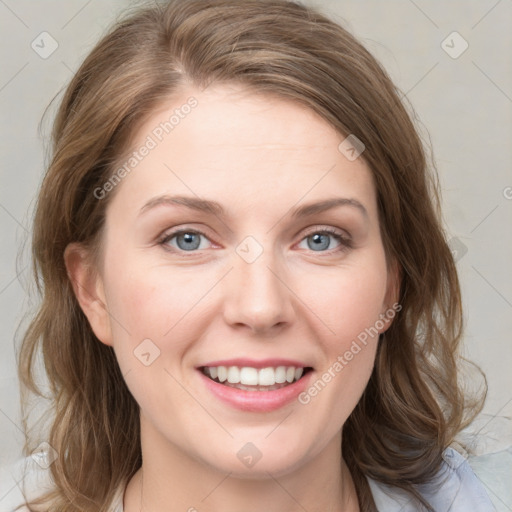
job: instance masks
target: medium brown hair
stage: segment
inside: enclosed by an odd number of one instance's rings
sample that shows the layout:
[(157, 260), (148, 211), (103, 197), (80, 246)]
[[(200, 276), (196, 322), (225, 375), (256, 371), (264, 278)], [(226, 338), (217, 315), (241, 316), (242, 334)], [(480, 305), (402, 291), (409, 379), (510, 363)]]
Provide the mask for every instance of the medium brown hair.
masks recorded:
[[(343, 135), (354, 134), (365, 144), (364, 158), (372, 172), (377, 194), (380, 227), (387, 260), (399, 266), (401, 310), (379, 344), (374, 370), (363, 396), (343, 427), (342, 452), (354, 479), (362, 511), (376, 510), (366, 477), (407, 490), (421, 500), (415, 486), (430, 480), (439, 471), (443, 452), (464, 424), (465, 412), (470, 407), (458, 385), (457, 352), (462, 330), (461, 298), (455, 264), (441, 227), (437, 181), (410, 115), (400, 100), (401, 96), (381, 66), (351, 34), (313, 9), (285, 0), (175, 0), (160, 6), (143, 7), (121, 20), (93, 49), (68, 86), (54, 122), (52, 158), (38, 197), (33, 234), (33, 271), (43, 301), (25, 335), (19, 357), (19, 371), (24, 393), (41, 393), (34, 376), (37, 355), (41, 353), (51, 394), (53, 416), (47, 440), (59, 454), (51, 469), (55, 489), (40, 500), (51, 511), (107, 510), (118, 487), (125, 484), (141, 465), (139, 408), (124, 382), (112, 348), (98, 341), (79, 306), (67, 274), (63, 256), (67, 245), (76, 241), (96, 254), (105, 218), (105, 210), (114, 192), (99, 201), (92, 192), (107, 181), (142, 123), (165, 101), (189, 84), (203, 88), (213, 83), (237, 83), (258, 94), (269, 94), (309, 107)], [(27, 454), (38, 444), (28, 429), (28, 414), (24, 415)]]

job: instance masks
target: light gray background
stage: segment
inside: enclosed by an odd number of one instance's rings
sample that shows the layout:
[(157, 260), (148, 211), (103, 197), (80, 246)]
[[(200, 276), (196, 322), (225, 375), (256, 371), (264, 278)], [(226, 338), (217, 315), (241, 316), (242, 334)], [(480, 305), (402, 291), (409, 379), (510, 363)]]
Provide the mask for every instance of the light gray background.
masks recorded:
[[(430, 0), (312, 0), (306, 3), (318, 6), (338, 20), (358, 37), (383, 64), (411, 103), (431, 137), (443, 189), (444, 217), (450, 238), (455, 237), (459, 252), (458, 268), (462, 282), (467, 323), (464, 352), (482, 367), (489, 380), (489, 396), (485, 408), (484, 424), (494, 421), (495, 416), (512, 416), (512, 268), (512, 152), (511, 148), (512, 132), (512, 0), (461, 0), (446, 2)], [(22, 436), (19, 426), (19, 405), (14, 349), (15, 330), (26, 308), (25, 283), (30, 276), (27, 256), (15, 267), (20, 244), (29, 235), (32, 206), (43, 171), (50, 124), (45, 123), (42, 136), (38, 133), (38, 124), (49, 101), (69, 80), (91, 47), (119, 13), (134, 3), (127, 0), (16, 0), (0, 0), (1, 59), (0, 94), (1, 122), (0, 227), (1, 231), (0, 264), (0, 467), (19, 458)], [(44, 30), (58, 42), (58, 49), (44, 60), (30, 46)], [(463, 40), (446, 37), (456, 30), (470, 46), (457, 58), (452, 58), (443, 48), (449, 46), (452, 53), (462, 49)]]

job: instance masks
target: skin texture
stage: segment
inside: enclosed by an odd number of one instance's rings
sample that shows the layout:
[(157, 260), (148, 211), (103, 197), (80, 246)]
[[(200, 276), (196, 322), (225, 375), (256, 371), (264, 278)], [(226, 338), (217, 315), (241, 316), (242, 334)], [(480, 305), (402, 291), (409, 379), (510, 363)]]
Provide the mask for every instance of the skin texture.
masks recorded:
[[(296, 359), (314, 368), (311, 383), (319, 378), (366, 328), (371, 326), (396, 302), (396, 280), (388, 269), (379, 229), (375, 190), (370, 171), (362, 157), (350, 162), (337, 148), (344, 138), (312, 111), (291, 102), (248, 92), (236, 86), (218, 85), (202, 91), (190, 87), (157, 110), (138, 132), (133, 148), (139, 148), (156, 127), (192, 95), (199, 103), (118, 185), (107, 212), (101, 267), (89, 272), (85, 250), (73, 243), (66, 251), (66, 263), (78, 299), (99, 341), (114, 347), (123, 375), (141, 410), (143, 467), (130, 482), (124, 497), (125, 511), (139, 510), (143, 475), (143, 510), (200, 510), (230, 512), (358, 510), (354, 487), (341, 455), (341, 428), (361, 396), (372, 370), (378, 338), (369, 338), (367, 345), (306, 405), (295, 401), (276, 411), (261, 413), (241, 411), (219, 401), (207, 390), (196, 367), (215, 360), (239, 357)], [(184, 206), (162, 205), (139, 212), (150, 199), (164, 194), (212, 200), (224, 207), (224, 215), (195, 211)], [(366, 215), (357, 207), (345, 205), (298, 219), (291, 212), (302, 205), (339, 197), (355, 199), (365, 207)], [(198, 250), (180, 251), (176, 237), (160, 243), (175, 228), (203, 231)], [(318, 252), (308, 246), (312, 234), (331, 229), (350, 241), (351, 248), (331, 236), (328, 248)], [(161, 352), (151, 365), (145, 367), (133, 354), (144, 339), (151, 339)], [(241, 463), (236, 453), (250, 441), (261, 453), (261, 459), (251, 468)], [(249, 264), (235, 250), (247, 236), (252, 236), (250, 251), (263, 250), (255, 261)]]

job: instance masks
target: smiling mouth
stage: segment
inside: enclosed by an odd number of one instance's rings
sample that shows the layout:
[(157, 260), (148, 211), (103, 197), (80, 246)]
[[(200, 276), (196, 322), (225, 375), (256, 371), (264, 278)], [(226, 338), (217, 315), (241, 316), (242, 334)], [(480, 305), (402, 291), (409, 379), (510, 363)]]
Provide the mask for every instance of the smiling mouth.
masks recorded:
[(268, 391), (277, 390), (288, 386), (296, 382), (312, 371), (312, 367), (300, 367), (288, 366), (268, 367), (259, 369), (251, 367), (225, 366), (216, 366), (208, 367), (206, 366), (199, 368), (205, 376), (217, 383), (230, 387), (246, 391)]

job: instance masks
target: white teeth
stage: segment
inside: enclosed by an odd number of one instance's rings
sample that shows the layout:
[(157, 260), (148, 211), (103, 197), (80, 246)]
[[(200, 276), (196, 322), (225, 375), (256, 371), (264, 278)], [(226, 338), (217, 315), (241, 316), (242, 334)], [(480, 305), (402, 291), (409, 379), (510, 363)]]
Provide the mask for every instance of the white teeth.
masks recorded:
[(292, 383), (302, 377), (305, 368), (299, 367), (297, 368), (292, 366), (288, 367), (282, 366), (257, 369), (252, 367), (222, 366), (216, 367), (204, 367), (204, 373), (214, 379), (218, 379), (220, 383), (239, 384), (243, 386), (273, 386), (277, 384)]
[(268, 368), (264, 368), (259, 370), (259, 380), (258, 384), (264, 386), (270, 386), (274, 384), (275, 384), (275, 372), (273, 368), (269, 367)]
[(220, 367), (217, 367), (218, 375), (218, 379), (221, 383), (226, 381), (227, 379), (227, 371), (226, 367), (222, 366), (218, 366)]
[(278, 383), (284, 383), (286, 380), (286, 367), (282, 366), (280, 366), (276, 368), (275, 375), (275, 382)]
[(231, 383), (235, 384), (240, 382), (240, 372), (239, 368), (235, 366), (230, 366), (232, 367), (228, 367), (227, 374), (227, 379), (229, 383)]
[(255, 368), (247, 367), (243, 367), (240, 371), (240, 382), (246, 385), (259, 385), (259, 371)]

